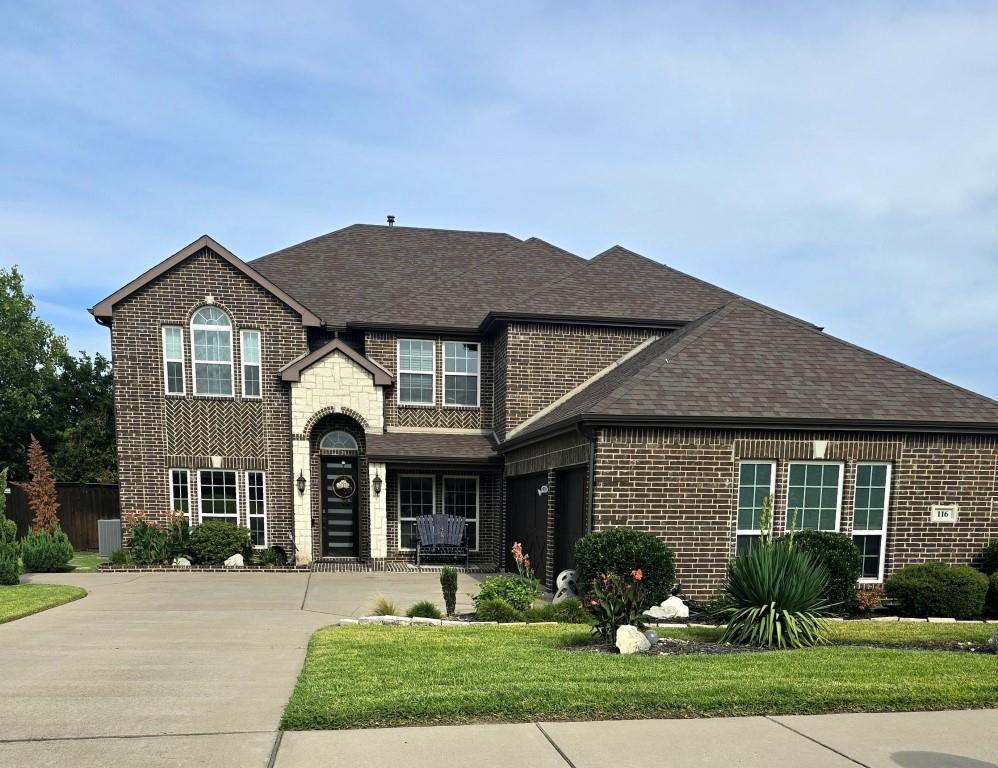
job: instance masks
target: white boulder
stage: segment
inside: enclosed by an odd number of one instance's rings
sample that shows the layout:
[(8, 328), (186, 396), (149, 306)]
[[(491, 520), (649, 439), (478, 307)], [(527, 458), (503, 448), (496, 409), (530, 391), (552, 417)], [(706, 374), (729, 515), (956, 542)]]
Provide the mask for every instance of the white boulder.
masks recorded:
[(643, 651), (648, 650), (651, 645), (649, 641), (641, 631), (636, 627), (632, 625), (622, 625), (617, 629), (616, 636), (616, 646), (622, 655), (632, 654)]
[(244, 560), (242, 554), (237, 553), (231, 556), (224, 561), (224, 567), (244, 567)]
[(191, 561), (187, 558), (182, 556), (174, 559), (172, 563), (173, 567), (191, 567), (192, 565)]
[(679, 597), (671, 596), (664, 601), (658, 606), (653, 606), (643, 613), (644, 615), (655, 619), (664, 619), (689, 618), (689, 609)]

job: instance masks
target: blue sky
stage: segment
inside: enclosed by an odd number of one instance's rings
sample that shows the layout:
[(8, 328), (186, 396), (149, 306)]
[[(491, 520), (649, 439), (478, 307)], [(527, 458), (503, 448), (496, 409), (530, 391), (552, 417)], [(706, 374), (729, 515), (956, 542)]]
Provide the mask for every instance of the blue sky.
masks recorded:
[(587, 257), (617, 243), (826, 327), (827, 331), (994, 397), (998, 390), (998, 4), (887, 4), (549, 3), (37, 3), (0, 2), (0, 265), (19, 264), (43, 314), (78, 349), (108, 352), (108, 332), (91, 321), (86, 308), (206, 231), (246, 260), (354, 222), (381, 223), (390, 211), (405, 225), (495, 230), (540, 237)]

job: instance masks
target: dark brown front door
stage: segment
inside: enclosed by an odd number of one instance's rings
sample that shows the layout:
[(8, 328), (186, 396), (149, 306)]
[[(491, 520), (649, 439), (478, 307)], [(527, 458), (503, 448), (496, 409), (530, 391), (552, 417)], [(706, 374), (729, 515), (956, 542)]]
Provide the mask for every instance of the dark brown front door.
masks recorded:
[(555, 578), (562, 570), (575, 568), (575, 543), (584, 535), (585, 517), (585, 486), (587, 467), (581, 466), (557, 472), (555, 487), (555, 526), (554, 571)]
[(509, 479), (507, 487), (508, 529), (508, 538), (506, 560), (506, 569), (511, 572), (516, 572), (516, 566), (510, 551), (513, 542), (521, 542), (524, 552), (529, 556), (536, 575), (543, 580), (547, 553), (547, 475), (545, 473)]
[(322, 459), (322, 555), (329, 557), (355, 557), (359, 555), (358, 542), (358, 480), (356, 455)]

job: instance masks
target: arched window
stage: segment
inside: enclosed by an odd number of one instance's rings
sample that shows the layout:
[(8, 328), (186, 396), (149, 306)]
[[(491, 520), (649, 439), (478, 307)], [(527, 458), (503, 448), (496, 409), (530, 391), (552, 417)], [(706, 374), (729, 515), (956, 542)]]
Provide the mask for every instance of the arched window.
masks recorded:
[(231, 321), (225, 312), (214, 306), (206, 306), (199, 309), (193, 316), (191, 321), (192, 347), (194, 370), (194, 395), (233, 396), (232, 358), (232, 336)]
[(319, 446), (320, 450), (350, 451), (355, 452), (359, 451), (357, 442), (354, 437), (347, 432), (342, 430), (336, 430), (328, 433), (321, 439)]

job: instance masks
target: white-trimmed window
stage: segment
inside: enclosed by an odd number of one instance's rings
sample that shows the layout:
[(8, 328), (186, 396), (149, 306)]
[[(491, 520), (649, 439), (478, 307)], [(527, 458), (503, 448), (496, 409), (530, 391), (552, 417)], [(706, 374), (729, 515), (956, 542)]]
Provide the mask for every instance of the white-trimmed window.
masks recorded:
[(246, 504), (248, 525), (251, 535), (252, 545), (257, 548), (265, 548), (267, 544), (266, 505), (266, 485), (264, 471), (246, 471)]
[(454, 406), (479, 407), (480, 356), (478, 343), (448, 341), (443, 343), (444, 365), (444, 405)]
[(169, 395), (183, 395), (185, 391), (184, 350), (183, 328), (178, 326), (164, 326), (162, 330), (165, 392)]
[(261, 358), (261, 334), (259, 330), (245, 329), (240, 332), (242, 367), (243, 396), (247, 398), (261, 398), (262, 388), (261, 372), (262, 368)]
[(867, 582), (878, 582), (883, 580), (884, 557), (891, 477), (891, 465), (886, 463), (864, 463), (857, 464), (856, 473), (856, 483), (854, 499), (852, 537), (861, 554), (862, 566), (860, 581)]
[(344, 430), (334, 430), (324, 435), (320, 441), (319, 446), (320, 451), (342, 452), (348, 452), (353, 453), (359, 451), (358, 443), (354, 437)]
[(399, 373), (398, 390), (399, 403), (403, 405), (435, 405), (435, 342), (430, 340), (400, 339), (398, 343), (398, 369)]
[(190, 500), (190, 483), (189, 470), (185, 469), (171, 469), (169, 481), (170, 485), (170, 510), (182, 512), (190, 518), (191, 513)]
[(213, 470), (199, 470), (199, 500), (200, 522), (211, 520), (221, 520), (235, 525), (239, 523), (238, 502), (237, 473), (233, 470)]
[(761, 520), (764, 501), (768, 497), (773, 498), (775, 486), (776, 461), (742, 461), (739, 466), (738, 506), (737, 510), (736, 551), (742, 553), (749, 550), (761, 537)]
[(415, 549), (417, 531), (416, 520), (423, 515), (433, 515), (435, 508), (435, 478), (431, 475), (399, 475), (398, 483), (399, 550), (410, 550)]
[(194, 394), (204, 396), (233, 396), (232, 332), (230, 319), (222, 310), (213, 306), (204, 306), (193, 315), (191, 324), (192, 342), (192, 355), (194, 371)]
[(472, 551), (479, 551), (479, 479), (474, 476), (444, 476), (443, 481), (443, 514), (463, 516), (466, 520), (466, 534)]
[(790, 462), (788, 478), (787, 529), (792, 525), (798, 530), (804, 529), (830, 531), (839, 531), (843, 467), (841, 463), (829, 462)]

